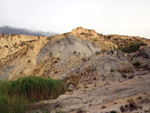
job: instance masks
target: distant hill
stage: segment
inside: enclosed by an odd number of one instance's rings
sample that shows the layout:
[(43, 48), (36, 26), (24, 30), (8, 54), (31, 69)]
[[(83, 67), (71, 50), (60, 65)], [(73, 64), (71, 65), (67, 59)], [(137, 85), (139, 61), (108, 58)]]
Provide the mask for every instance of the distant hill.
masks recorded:
[(3, 26), (1, 27), (0, 28), (0, 33), (7, 34), (22, 34), (26, 35), (39, 36), (49, 36), (56, 35), (56, 33), (50, 32), (36, 31), (22, 28), (18, 28), (7, 26)]

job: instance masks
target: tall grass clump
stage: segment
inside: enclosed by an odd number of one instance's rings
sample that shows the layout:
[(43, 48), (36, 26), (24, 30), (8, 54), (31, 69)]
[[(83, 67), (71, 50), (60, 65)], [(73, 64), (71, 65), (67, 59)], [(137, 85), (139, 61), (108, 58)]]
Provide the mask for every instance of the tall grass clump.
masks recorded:
[(11, 91), (10, 95), (17, 95), (21, 96), (21, 95), (25, 97), (27, 99), (31, 101), (35, 101), (44, 100), (55, 98), (59, 96), (61, 94), (65, 92), (65, 84), (60, 80), (55, 80), (51, 78), (47, 78), (34, 76), (30, 76), (22, 78), (21, 78), (15, 81), (11, 81)]
[(30, 103), (42, 100), (52, 99), (57, 97), (61, 94), (65, 92), (65, 84), (60, 80), (55, 80), (51, 78), (47, 78), (34, 76), (29, 76), (27, 77), (21, 78), (15, 81), (0, 81), (0, 109), (1, 113), (25, 113), (28, 108), (28, 103)]
[(9, 96), (11, 95), (9, 95), (11, 91), (11, 82), (1, 81), (0, 82), (0, 113), (25, 113), (27, 109), (27, 100), (24, 100), (26, 99), (22, 96), (18, 97), (20, 96), (14, 95)]

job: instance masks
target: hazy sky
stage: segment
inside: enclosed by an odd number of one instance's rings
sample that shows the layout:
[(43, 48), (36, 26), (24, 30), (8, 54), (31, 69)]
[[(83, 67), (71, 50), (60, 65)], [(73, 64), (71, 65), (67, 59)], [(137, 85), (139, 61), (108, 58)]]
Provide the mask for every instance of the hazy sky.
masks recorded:
[(0, 0), (0, 26), (6, 25), (15, 27), (20, 28), (25, 28), (29, 29), (45, 31), (49, 31), (59, 33), (69, 32), (73, 29), (80, 26), (87, 28), (96, 30), (98, 33), (107, 34), (112, 34), (133, 35), (145, 37), (150, 39), (150, 0)]

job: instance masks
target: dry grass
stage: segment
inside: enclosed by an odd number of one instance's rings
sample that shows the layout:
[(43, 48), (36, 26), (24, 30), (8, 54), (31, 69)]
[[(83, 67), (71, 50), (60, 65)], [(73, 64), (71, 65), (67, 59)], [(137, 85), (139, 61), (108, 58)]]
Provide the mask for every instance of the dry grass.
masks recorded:
[(122, 68), (118, 68), (117, 71), (121, 73), (127, 73), (134, 72), (133, 68), (129, 67), (126, 67)]

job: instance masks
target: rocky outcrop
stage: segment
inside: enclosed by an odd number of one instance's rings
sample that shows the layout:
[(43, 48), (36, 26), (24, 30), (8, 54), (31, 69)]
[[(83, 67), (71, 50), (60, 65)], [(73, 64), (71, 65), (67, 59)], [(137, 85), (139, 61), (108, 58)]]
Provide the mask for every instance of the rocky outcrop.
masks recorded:
[(96, 32), (95, 30), (87, 29), (86, 29), (82, 27), (77, 27), (79, 28), (73, 29), (71, 33), (75, 35), (79, 34), (83, 35), (87, 35), (94, 36), (94, 38), (98, 38), (99, 36)]
[(134, 55), (134, 57), (141, 57), (146, 59), (150, 59), (150, 46), (148, 47), (143, 47), (138, 50)]

